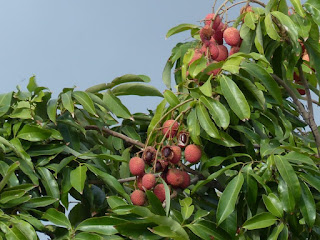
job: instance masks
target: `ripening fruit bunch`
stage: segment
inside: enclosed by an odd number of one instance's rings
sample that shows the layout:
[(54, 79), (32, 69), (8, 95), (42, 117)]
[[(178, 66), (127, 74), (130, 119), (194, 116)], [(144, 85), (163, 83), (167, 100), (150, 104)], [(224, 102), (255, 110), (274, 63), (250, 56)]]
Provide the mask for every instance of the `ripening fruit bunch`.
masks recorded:
[[(215, 16), (215, 13), (210, 13), (205, 17), (204, 21), (205, 25), (200, 30), (201, 47), (196, 49), (190, 64), (200, 58), (204, 55), (209, 59), (209, 63), (223, 61), (227, 59), (231, 55), (235, 53), (239, 52), (242, 40), (240, 37), (240, 33), (239, 30), (233, 27), (228, 27), (227, 23), (224, 23), (220, 15)], [(221, 69), (216, 69), (209, 73), (210, 74), (217, 75)], [(231, 47), (229, 51), (225, 44), (229, 45)]]
[(131, 200), (134, 205), (144, 205), (146, 202), (146, 197), (145, 190), (151, 190), (162, 203), (165, 199), (165, 186), (161, 183), (160, 178), (161, 178), (166, 182), (170, 189), (186, 189), (190, 184), (190, 175), (184, 170), (182, 160), (184, 157), (184, 161), (194, 164), (199, 162), (201, 158), (201, 148), (194, 144), (189, 144), (189, 133), (183, 130), (179, 131), (179, 123), (174, 120), (166, 120), (162, 126), (161, 131), (163, 139), (167, 139), (156, 150), (155, 146), (149, 146), (144, 149), (141, 156), (136, 156), (131, 158), (129, 164), (129, 168), (132, 175), (136, 176), (135, 186), (136, 188), (131, 195)]

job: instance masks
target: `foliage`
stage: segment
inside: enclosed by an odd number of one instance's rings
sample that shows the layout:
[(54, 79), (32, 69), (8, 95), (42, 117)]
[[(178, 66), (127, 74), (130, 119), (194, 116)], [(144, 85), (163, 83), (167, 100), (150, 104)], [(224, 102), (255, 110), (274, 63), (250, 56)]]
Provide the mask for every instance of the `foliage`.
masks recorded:
[[(37, 232), (41, 232), (55, 239), (233, 239), (320, 239), (320, 214), (319, 210), (320, 188), (319, 153), (320, 143), (319, 132), (314, 120), (312, 104), (320, 102), (310, 97), (319, 97), (320, 69), (320, 46), (319, 41), (320, 7), (317, 0), (309, 0), (303, 5), (297, 0), (291, 0), (292, 7), (289, 15), (287, 1), (270, 0), (267, 5), (256, 1), (252, 11), (243, 11), (232, 24), (239, 29), (242, 40), (240, 51), (219, 62), (212, 61), (203, 54), (194, 61), (194, 57), (203, 44), (200, 34), (201, 25), (182, 24), (169, 30), (167, 37), (189, 29), (194, 40), (178, 44), (174, 47), (163, 72), (163, 80), (168, 89), (162, 94), (148, 83), (150, 79), (143, 75), (124, 75), (107, 84), (101, 84), (80, 92), (67, 87), (54, 99), (47, 88), (37, 86), (35, 77), (31, 77), (26, 91), (20, 90), (0, 95), (0, 176), (0, 238), (5, 239), (38, 239)], [(131, 205), (130, 193), (136, 188), (136, 177), (130, 177), (129, 164), (130, 158), (141, 154), (147, 146), (155, 146), (159, 160), (161, 148), (168, 144), (175, 144), (177, 140), (164, 137), (161, 127), (167, 119), (174, 119), (180, 123), (179, 132), (187, 132), (191, 142), (201, 147), (202, 154), (200, 163), (188, 164), (183, 155), (179, 167), (191, 175), (191, 185), (185, 189), (170, 189), (161, 176), (157, 180), (165, 185), (166, 200), (162, 203), (152, 191), (146, 191), (147, 203), (143, 206)], [(150, 114), (132, 113), (120, 101), (120, 95), (154, 96), (163, 98), (162, 102)], [(229, 0), (216, 10), (227, 21), (228, 8), (238, 7), (238, 2)], [(71, 199), (77, 202), (73, 207), (70, 203)], [(172, 91), (171, 85), (176, 85), (176, 91)], [(152, 172), (154, 165), (146, 169)]]

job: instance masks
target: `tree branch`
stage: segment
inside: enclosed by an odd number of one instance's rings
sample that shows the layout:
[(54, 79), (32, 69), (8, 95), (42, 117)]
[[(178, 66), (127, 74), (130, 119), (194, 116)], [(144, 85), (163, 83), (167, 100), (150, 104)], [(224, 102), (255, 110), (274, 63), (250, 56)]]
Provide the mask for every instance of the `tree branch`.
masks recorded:
[(93, 125), (92, 125), (85, 126), (85, 129), (88, 130), (94, 130), (102, 132), (107, 134), (121, 139), (125, 141), (130, 144), (137, 146), (141, 148), (144, 148), (145, 146), (146, 145), (137, 140), (135, 140), (125, 135), (114, 131), (104, 127), (103, 128), (99, 128), (98, 126)]

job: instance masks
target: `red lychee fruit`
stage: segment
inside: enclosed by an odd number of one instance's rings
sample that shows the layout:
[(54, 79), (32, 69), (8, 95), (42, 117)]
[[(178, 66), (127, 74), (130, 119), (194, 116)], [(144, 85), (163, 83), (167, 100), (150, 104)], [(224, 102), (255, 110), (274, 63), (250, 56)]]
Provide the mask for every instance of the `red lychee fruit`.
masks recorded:
[(172, 147), (171, 145), (172, 153), (173, 151), (173, 156), (171, 160), (170, 161), (171, 163), (176, 164), (180, 161), (181, 157), (181, 148), (178, 146), (173, 145)]
[(189, 133), (184, 131), (183, 131), (179, 132), (179, 133), (177, 137), (178, 141), (178, 145), (180, 148), (184, 148), (188, 143), (189, 139)]
[(207, 46), (204, 44), (203, 44), (200, 50), (201, 53), (207, 55)]
[(144, 205), (146, 200), (146, 196), (144, 192), (140, 190), (136, 190), (134, 191), (133, 191), (130, 197), (133, 204), (136, 205), (140, 206)]
[(156, 153), (156, 149), (153, 147), (150, 146), (146, 147), (143, 153), (142, 158), (145, 162), (146, 164), (147, 162), (149, 164), (155, 160)]
[(154, 193), (161, 202), (163, 202), (164, 201), (166, 196), (165, 195), (165, 189), (163, 184), (157, 184), (154, 189), (153, 191)]
[(164, 159), (164, 160), (168, 161), (169, 159), (169, 161), (173, 158), (174, 154), (172, 149), (171, 146), (164, 146), (161, 151), (162, 155), (162, 156)]
[(142, 177), (142, 185), (145, 189), (149, 190), (154, 187), (156, 183), (156, 179), (154, 175), (150, 173), (146, 174)]
[(164, 135), (168, 138), (169, 137), (174, 137), (177, 133), (179, 127), (179, 123), (174, 120), (168, 120), (166, 121), (165, 121), (162, 127), (162, 131), (163, 135)]
[(201, 58), (202, 57), (202, 53), (201, 50), (197, 49), (196, 48), (193, 56), (193, 57), (189, 63), (188, 65), (190, 66), (193, 62)]
[(145, 191), (144, 190), (142, 186), (142, 177), (140, 176), (139, 175), (136, 179), (136, 183), (137, 189), (138, 187), (141, 191)]
[(219, 45), (217, 46), (219, 50), (219, 53), (218, 57), (214, 60), (218, 62), (226, 60), (228, 57), (228, 49), (223, 45)]
[(214, 33), (212, 27), (211, 29), (209, 25), (205, 25), (200, 31), (200, 37), (203, 43), (204, 43), (209, 40), (210, 40), (210, 39), (213, 34)]
[(211, 75), (212, 73), (213, 77), (214, 77), (218, 75), (221, 70), (221, 68), (218, 68), (213, 70), (209, 72), (208, 71), (208, 75)]
[(185, 149), (185, 160), (191, 163), (196, 163), (201, 159), (201, 155), (202, 155), (200, 147), (194, 144), (189, 144)]
[(230, 51), (229, 55), (231, 56), (232, 55), (240, 51), (240, 47), (236, 46), (235, 46), (231, 48)]
[(166, 181), (167, 179), (168, 184), (172, 185), (174, 187), (178, 187), (182, 184), (183, 180), (183, 175), (182, 175), (180, 170), (176, 169), (169, 169), (166, 176)]
[(217, 44), (222, 45), (223, 43), (223, 32), (221, 31), (216, 31), (213, 36), (214, 39), (216, 40)]
[[(205, 25), (209, 25), (210, 27), (213, 17), (214, 19), (215, 14), (213, 13), (209, 13), (205, 18)], [(221, 23), (221, 19), (219, 15), (215, 18), (213, 25), (212, 26), (213, 29), (217, 29), (220, 23)]]
[(243, 14), (249, 12), (253, 12), (252, 7), (249, 5), (245, 6), (240, 9), (240, 14)]
[(239, 45), (241, 39), (240, 37), (240, 33), (237, 29), (233, 27), (228, 27), (223, 33), (223, 37), (226, 43), (231, 46), (235, 46)]
[(211, 56), (211, 59), (214, 60), (219, 56), (219, 50), (217, 46), (218, 45), (210, 45), (209, 48)]
[(190, 177), (188, 173), (184, 171), (181, 172), (181, 173), (183, 177), (183, 181), (181, 185), (179, 186), (183, 189), (187, 188), (190, 184)]
[(134, 175), (139, 176), (137, 175), (142, 175), (144, 174), (145, 164), (142, 158), (136, 157), (132, 157), (134, 158), (131, 158), (129, 162), (129, 166), (130, 172)]
[(305, 89), (297, 89), (300, 95), (305, 95), (306, 93)]

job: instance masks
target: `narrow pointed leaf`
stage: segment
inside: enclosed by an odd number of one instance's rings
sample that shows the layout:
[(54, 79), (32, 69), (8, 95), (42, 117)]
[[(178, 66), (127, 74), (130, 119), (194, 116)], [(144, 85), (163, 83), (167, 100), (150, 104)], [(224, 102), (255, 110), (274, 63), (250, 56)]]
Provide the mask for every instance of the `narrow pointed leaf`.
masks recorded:
[(300, 206), (301, 212), (304, 219), (310, 228), (312, 228), (315, 222), (316, 218), (316, 207), (314, 198), (309, 188), (306, 183), (302, 182), (301, 184), (302, 196), (302, 200)]
[(69, 91), (65, 93), (63, 93), (62, 92), (61, 97), (62, 103), (64, 108), (69, 111), (73, 116), (74, 112), (74, 104), (71, 96), (73, 92)]
[(170, 29), (169, 30), (166, 35), (166, 38), (168, 38), (173, 35), (179, 33), (183, 31), (194, 29), (196, 29), (200, 28), (199, 26), (191, 24), (181, 24), (179, 25), (174, 27)]
[(87, 167), (83, 165), (80, 165), (75, 169), (71, 171), (70, 176), (71, 185), (81, 194), (82, 194), (84, 188), (85, 182), (87, 175), (86, 176), (87, 168)]
[(164, 97), (168, 103), (169, 103), (171, 107), (174, 107), (180, 103), (180, 102), (178, 98), (171, 90), (165, 90), (164, 95)]
[(78, 103), (82, 105), (84, 109), (93, 115), (96, 115), (96, 111), (95, 108), (94, 103), (88, 94), (88, 93), (81, 91), (74, 91), (72, 94), (72, 95)]
[(281, 202), (277, 196), (273, 193), (270, 193), (268, 196), (264, 195), (263, 196), (263, 201), (265, 205), (269, 212), (276, 216), (280, 218), (283, 216), (283, 207)]
[(116, 96), (130, 95), (145, 96), (154, 96), (163, 97), (163, 96), (159, 91), (158, 89), (151, 85), (149, 85), (141, 83), (127, 83), (118, 86), (112, 89), (112, 93)]
[(206, 108), (203, 105), (199, 104), (196, 107), (197, 117), (199, 121), (200, 125), (205, 131), (208, 135), (214, 138), (220, 138), (218, 129), (216, 127), (214, 123), (209, 116), (209, 115)]
[(272, 225), (278, 220), (277, 217), (276, 217), (270, 213), (263, 212), (256, 215), (249, 219), (244, 223), (242, 227), (247, 229), (250, 230), (259, 229), (268, 227)]
[(71, 228), (71, 224), (67, 217), (66, 218), (65, 214), (53, 208), (51, 208), (47, 210), (42, 217), (48, 220), (57, 225), (65, 227), (69, 229)]
[(108, 109), (117, 116), (123, 118), (128, 119), (132, 117), (130, 112), (129, 111), (121, 102), (111, 91), (107, 91), (103, 96), (103, 102), (107, 105)]

